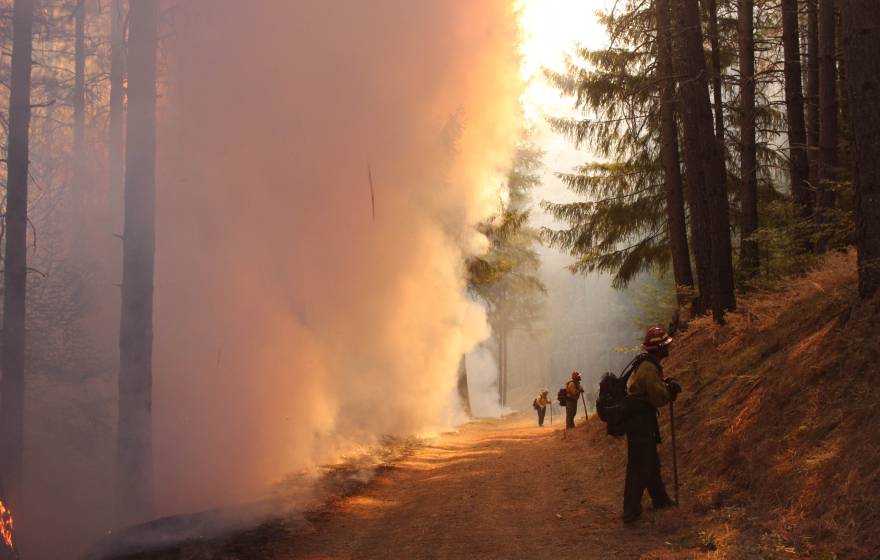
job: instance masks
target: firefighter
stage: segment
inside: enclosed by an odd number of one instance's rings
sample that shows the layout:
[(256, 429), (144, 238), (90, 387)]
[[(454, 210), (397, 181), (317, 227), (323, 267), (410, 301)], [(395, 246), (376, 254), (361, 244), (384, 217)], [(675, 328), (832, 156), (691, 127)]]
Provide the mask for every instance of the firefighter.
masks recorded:
[(566, 384), (566, 429), (574, 428), (578, 402), (584, 390), (581, 385), (581, 374), (575, 370), (571, 375), (571, 379)]
[(659, 409), (675, 399), (681, 388), (675, 380), (663, 378), (663, 369), (661, 363), (668, 356), (672, 339), (663, 327), (656, 326), (648, 329), (641, 347), (645, 353), (644, 358), (629, 380), (627, 390), (628, 394), (624, 406), (624, 423), (626, 430), (628, 452), (624, 496), (624, 523), (629, 524), (639, 519), (642, 512), (641, 502), (644, 491), (648, 491), (655, 509), (661, 509), (674, 505), (665, 488), (661, 475), (657, 445), (661, 443), (658, 420)]
[(552, 405), (549, 395), (549, 388), (544, 388), (533, 402), (533, 408), (537, 411), (539, 427), (543, 427), (545, 416), (547, 411), (547, 407)]

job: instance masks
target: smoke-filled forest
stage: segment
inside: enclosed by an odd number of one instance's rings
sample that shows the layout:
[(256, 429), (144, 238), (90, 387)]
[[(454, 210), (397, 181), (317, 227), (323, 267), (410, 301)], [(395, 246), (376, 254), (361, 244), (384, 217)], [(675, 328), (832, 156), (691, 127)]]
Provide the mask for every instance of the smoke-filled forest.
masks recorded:
[(880, 5), (874, 0), (256, 0), (0, 0), (0, 146), (2, 293), (0, 345), (0, 560), (84, 559), (657, 558), (876, 558), (880, 553), (878, 441), (880, 286)]

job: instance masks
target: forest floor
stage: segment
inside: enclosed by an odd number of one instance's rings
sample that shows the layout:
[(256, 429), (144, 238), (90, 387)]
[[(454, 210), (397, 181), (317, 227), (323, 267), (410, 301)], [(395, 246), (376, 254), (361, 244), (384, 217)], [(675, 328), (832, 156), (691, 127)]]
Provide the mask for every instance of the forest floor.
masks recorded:
[(214, 542), (190, 543), (174, 550), (125, 557), (150, 560), (253, 559), (282, 560), (453, 559), (714, 558), (714, 543), (677, 509), (652, 512), (646, 495), (644, 519), (629, 528), (621, 523), (624, 443), (612, 441), (613, 449), (588, 443), (588, 433), (596, 431), (580, 417), (579, 426), (563, 440), (558, 416), (552, 426), (538, 427), (532, 415), (516, 414), (503, 419), (478, 419), (413, 449), (410, 454), (382, 468), (372, 480), (357, 491), (306, 515), (307, 523), (286, 524), (282, 519)]
[[(681, 499), (680, 507), (653, 513), (648, 506), (643, 520), (631, 527), (622, 526), (621, 513), (626, 456), (625, 442), (607, 436), (600, 420), (583, 421), (563, 441), (558, 415), (553, 427), (537, 428), (533, 414), (518, 414), (502, 419), (479, 419), (417, 445), (409, 444), (368, 470), (343, 467), (331, 472), (325, 504), (220, 536), (197, 539), (156, 552), (130, 554), (115, 560), (191, 560), (552, 559), (666, 559), (689, 558), (738, 559), (880, 559), (880, 416), (876, 412), (880, 396), (880, 294), (866, 303), (857, 300), (854, 253), (832, 253), (814, 272), (785, 280), (778, 289), (755, 291), (742, 299), (723, 327), (706, 318), (695, 319), (676, 339), (664, 369), (681, 381), (685, 389), (676, 403)], [(664, 439), (660, 451), (667, 488), (672, 491), (669, 413), (665, 409), (659, 418)]]
[(623, 478), (618, 464), (608, 465), (602, 449), (588, 446), (582, 427), (563, 440), (557, 417), (553, 427), (538, 428), (532, 416), (516, 415), (504, 420), (479, 420), (463, 426), (457, 433), (443, 435), (398, 463), (358, 494), (335, 503), (312, 519), (313, 529), (309, 534), (267, 547), (265, 559), (342, 560), (393, 558), (422, 559), (470, 558), (479, 559), (592, 558), (692, 558), (698, 555), (696, 536), (684, 543), (675, 512), (647, 513), (644, 521), (631, 528), (624, 528), (620, 519)]

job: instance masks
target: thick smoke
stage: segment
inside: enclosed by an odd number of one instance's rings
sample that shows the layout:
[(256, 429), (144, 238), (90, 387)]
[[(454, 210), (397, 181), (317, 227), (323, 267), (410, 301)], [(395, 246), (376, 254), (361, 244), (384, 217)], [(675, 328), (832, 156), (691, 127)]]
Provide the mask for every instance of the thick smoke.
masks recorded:
[[(178, 4), (169, 17), (172, 37), (166, 44), (169, 83), (161, 98), (155, 350), (155, 459), (159, 514), (246, 500), (293, 470), (330, 459), (351, 444), (369, 442), (375, 435), (412, 433), (436, 427), (448, 406), (460, 357), (488, 334), (483, 311), (465, 295), (463, 256), (484, 247), (472, 226), (498, 208), (501, 179), (520, 131), (516, 18), (510, 0), (364, 1), (195, 0)], [(368, 168), (371, 172), (375, 204), (374, 218)]]

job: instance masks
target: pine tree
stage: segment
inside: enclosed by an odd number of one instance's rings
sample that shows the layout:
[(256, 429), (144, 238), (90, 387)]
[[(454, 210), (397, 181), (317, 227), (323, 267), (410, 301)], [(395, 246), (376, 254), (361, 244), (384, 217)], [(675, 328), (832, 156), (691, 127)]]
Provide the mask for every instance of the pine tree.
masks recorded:
[(836, 54), (835, 0), (819, 0), (818, 24), (819, 28), (819, 63), (818, 82), (819, 104), (819, 154), (817, 165), (816, 223), (819, 229), (817, 243), (817, 252), (824, 252), (828, 247), (831, 210), (835, 201), (835, 191), (837, 178), (839, 129)]
[(877, 95), (880, 90), (880, 59), (877, 55), (877, 49), (880, 44), (880, 13), (874, 0), (843, 0), (844, 28), (843, 46), (848, 68), (848, 90), (850, 113), (850, 128), (852, 136), (856, 201), (856, 244), (858, 251), (859, 279), (859, 292), (862, 297), (870, 297), (880, 289), (880, 102)]
[(812, 214), (813, 204), (809, 183), (809, 166), (807, 150), (807, 140), (802, 82), (802, 72), (798, 18), (798, 0), (781, 0), (781, 19), (784, 53), (784, 81), (789, 152), (789, 170), (792, 195), (800, 217), (807, 220)]
[(125, 223), (123, 239), (123, 278), (120, 335), (120, 349), (117, 482), (121, 514), (139, 520), (150, 513), (152, 446), (151, 410), (152, 390), (153, 298), (155, 239), (156, 79), (158, 0), (138, 0), (131, 4), (129, 61), (131, 70), (128, 89), (129, 105), (127, 120), (125, 187)]
[(34, 6), (32, 0), (15, 0), (13, 7), (13, 40), (7, 156), (6, 206), (4, 220), (5, 251), (4, 259), (3, 331), (0, 365), (2, 369), (2, 400), (0, 404), (0, 464), (9, 492), (15, 494), (21, 485), (22, 465), (25, 376), (27, 243), (29, 157), (29, 131), (31, 116), (31, 82)]
[(507, 179), (508, 200), (496, 217), (482, 224), (478, 228), (490, 241), (490, 249), (487, 255), (471, 258), (467, 261), (469, 290), (484, 302), (497, 344), (499, 400), (502, 406), (507, 404), (507, 375), (508, 341), (512, 332), (521, 329), (530, 330), (539, 319), (545, 287), (538, 277), (540, 262), (535, 246), (539, 240), (537, 232), (528, 226), (529, 215), (528, 203), (530, 191), (539, 184), (542, 152), (530, 144), (523, 144), (518, 150)]
[(687, 235), (687, 230), (682, 177), (680, 166), (680, 156), (675, 106), (675, 82), (672, 58), (672, 39), (669, 6), (669, 0), (655, 0), (655, 15), (657, 34), (657, 66), (660, 94), (661, 136), (664, 176), (669, 244), (679, 304), (684, 304), (687, 293), (693, 291), (694, 286)]
[(729, 212), (724, 173), (722, 146), (716, 141), (709, 95), (698, 0), (674, 0), (672, 12), (675, 16), (675, 63), (681, 99), (685, 158), (690, 196), (691, 239), (697, 266), (697, 276), (702, 308), (712, 310), (716, 321), (723, 321), (724, 310), (735, 308)]
[[(581, 200), (571, 203), (544, 202), (543, 208), (565, 225), (564, 229), (545, 228), (541, 234), (548, 244), (566, 251), (576, 259), (569, 269), (577, 274), (596, 270), (612, 273), (614, 287), (624, 287), (641, 272), (666, 268), (671, 260), (665, 167), (662, 158), (663, 148), (672, 149), (674, 144), (661, 138), (661, 79), (658, 75), (655, 13), (653, 7), (643, 4), (628, 3), (621, 12), (602, 15), (601, 21), (615, 41), (614, 46), (601, 50), (579, 49), (564, 73), (547, 72), (548, 77), (564, 96), (572, 97), (583, 118), (554, 118), (549, 121), (554, 130), (566, 135), (576, 147), (589, 146), (596, 158), (569, 172), (556, 174)], [(682, 272), (681, 282), (687, 286), (687, 276)]]
[(741, 208), (740, 231), (740, 267), (747, 278), (757, 274), (759, 263), (758, 242), (752, 237), (758, 229), (758, 184), (756, 138), (756, 112), (754, 0), (739, 0), (738, 9), (739, 33), (739, 43), (740, 127), (740, 204)]

